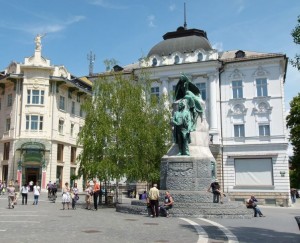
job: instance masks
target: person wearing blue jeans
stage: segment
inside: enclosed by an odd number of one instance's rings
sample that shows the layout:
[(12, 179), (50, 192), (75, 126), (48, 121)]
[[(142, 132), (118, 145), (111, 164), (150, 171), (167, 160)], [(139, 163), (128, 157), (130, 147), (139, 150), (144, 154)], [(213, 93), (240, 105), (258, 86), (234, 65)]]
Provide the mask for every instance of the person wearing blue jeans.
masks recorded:
[(33, 188), (34, 196), (34, 200), (33, 205), (37, 205), (38, 204), (38, 200), (40, 193), (41, 190), (39, 185), (38, 184), (37, 182), (36, 184)]
[(257, 201), (258, 202), (256, 198), (255, 198), (253, 194), (250, 198), (250, 199), (247, 200), (247, 208), (253, 208), (254, 212), (254, 217), (258, 217), (256, 216), (259, 215), (259, 217), (265, 217), (262, 213), (260, 209), (257, 205)]

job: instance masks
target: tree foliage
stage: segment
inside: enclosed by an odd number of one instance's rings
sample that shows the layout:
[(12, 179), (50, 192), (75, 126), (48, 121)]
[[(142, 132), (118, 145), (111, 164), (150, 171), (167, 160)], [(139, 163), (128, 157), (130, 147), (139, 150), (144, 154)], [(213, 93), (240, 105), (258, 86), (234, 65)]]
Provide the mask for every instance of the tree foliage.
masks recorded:
[[(298, 20), (297, 21), (298, 23), (294, 29), (293, 29), (291, 34), (293, 38), (294, 43), (296, 44), (300, 44), (300, 16), (298, 16)], [(300, 55), (298, 54), (296, 54), (294, 58), (295, 59), (290, 60), (290, 63), (300, 71)]]
[(78, 142), (83, 146), (83, 150), (79, 157), (80, 165), (80, 173), (89, 178), (96, 176), (102, 180), (119, 179), (125, 175), (129, 180), (156, 181), (159, 179), (161, 157), (165, 154), (170, 145), (169, 111), (164, 106), (164, 99), (156, 100), (151, 98), (149, 82), (145, 79), (146, 75), (144, 75), (143, 81), (137, 80), (132, 76), (125, 76), (120, 73), (111, 72), (111, 75), (104, 75), (95, 82), (93, 86), (93, 97), (88, 98), (82, 107), (86, 113), (85, 124), (79, 134)]
[(290, 139), (291, 143), (293, 146), (293, 154), (294, 154), (290, 161), (292, 165), (292, 173), (290, 174), (291, 178), (291, 183), (292, 187), (294, 187), (298, 188), (300, 185), (300, 92), (298, 95), (294, 97), (292, 101), (290, 103), (290, 112), (288, 116), (287, 117), (287, 126), (290, 130)]

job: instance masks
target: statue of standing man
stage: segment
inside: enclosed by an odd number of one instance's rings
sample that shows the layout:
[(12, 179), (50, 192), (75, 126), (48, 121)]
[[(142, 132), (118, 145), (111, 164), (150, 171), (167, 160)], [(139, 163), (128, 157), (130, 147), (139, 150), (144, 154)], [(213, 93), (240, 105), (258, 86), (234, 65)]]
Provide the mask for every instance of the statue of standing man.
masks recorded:
[(173, 117), (172, 119), (172, 123), (174, 126), (174, 133), (175, 141), (178, 145), (179, 150), (179, 154), (177, 155), (190, 155), (189, 151), (189, 147), (188, 145), (191, 141), (190, 137), (191, 125), (191, 118), (190, 113), (186, 108), (185, 110), (185, 105), (184, 100), (181, 100), (178, 105), (178, 111), (175, 112)]

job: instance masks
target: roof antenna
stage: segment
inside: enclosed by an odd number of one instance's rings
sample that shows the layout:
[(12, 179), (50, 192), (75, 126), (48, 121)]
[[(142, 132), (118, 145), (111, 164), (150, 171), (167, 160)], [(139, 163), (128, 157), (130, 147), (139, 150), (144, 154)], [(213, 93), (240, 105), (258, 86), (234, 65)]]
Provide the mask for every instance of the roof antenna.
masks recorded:
[(94, 63), (96, 58), (95, 59), (95, 54), (91, 53), (93, 52), (91, 50), (90, 52), (87, 56), (87, 58), (89, 62), (89, 76), (92, 76), (93, 74)]
[(184, 1), (184, 29), (187, 30), (186, 16), (186, 4)]

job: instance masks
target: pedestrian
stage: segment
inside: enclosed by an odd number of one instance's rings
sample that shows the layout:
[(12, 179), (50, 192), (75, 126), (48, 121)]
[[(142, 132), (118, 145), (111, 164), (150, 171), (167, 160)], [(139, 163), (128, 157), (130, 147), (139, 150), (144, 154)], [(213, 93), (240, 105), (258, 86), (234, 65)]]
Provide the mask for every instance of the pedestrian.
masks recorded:
[(75, 210), (76, 208), (76, 203), (79, 199), (78, 192), (79, 194), (79, 191), (77, 187), (77, 183), (74, 183), (74, 186), (71, 191), (72, 205), (72, 209)]
[(14, 186), (15, 188), (15, 198), (14, 205), (18, 204), (17, 203), (18, 198), (19, 196), (20, 190), (20, 186), (18, 180), (15, 180)]
[(22, 200), (22, 204), (23, 206), (25, 202), (25, 205), (27, 205), (28, 193), (28, 187), (27, 183), (24, 183), (24, 184), (21, 189)]
[(52, 190), (52, 184), (50, 180), (49, 182), (46, 186), (46, 188), (48, 191), (48, 198), (52, 197), (51, 196)]
[(0, 195), (4, 194), (3, 193), (4, 183), (3, 185), (2, 180), (0, 180)]
[(85, 197), (86, 205), (85, 209), (90, 210), (91, 210), (91, 198), (93, 194), (93, 191), (91, 187), (89, 182), (87, 182), (85, 192), (86, 193)]
[(143, 200), (146, 200), (147, 198), (147, 194), (145, 190), (142, 195), (141, 193), (141, 198), (139, 199)]
[(33, 186), (34, 200), (33, 205), (38, 205), (38, 201), (41, 190), (41, 189), (38, 183), (37, 182), (35, 186)]
[(93, 179), (94, 186), (93, 189), (93, 194), (94, 206), (94, 210), (96, 210), (97, 212), (98, 198), (100, 191), (100, 184), (96, 182), (98, 181), (95, 179)]
[(154, 218), (155, 217), (159, 217), (159, 201), (158, 203), (159, 197), (159, 190), (157, 188), (157, 184), (154, 184), (152, 188), (149, 191), (149, 196), (151, 208), (152, 217)]
[(70, 190), (68, 182), (66, 182), (64, 187), (63, 190), (62, 198), (63, 210), (65, 209), (65, 204), (67, 204), (67, 207), (69, 211), (70, 199)]
[(161, 206), (160, 207), (160, 212), (162, 216), (164, 216), (168, 217), (169, 215), (169, 209), (171, 209), (173, 207), (174, 203), (173, 197), (171, 195), (169, 191), (166, 191), (165, 194), (164, 204)]
[(9, 208), (14, 208), (15, 194), (15, 188), (13, 182), (11, 182), (13, 181), (9, 182), (9, 184), (7, 188), (8, 196), (8, 208), (11, 209)]
[(291, 199), (293, 204), (297, 202), (296, 201), (297, 189), (293, 188), (292, 187), (290, 191), (291, 195)]
[(34, 191), (33, 190), (34, 182), (31, 180), (29, 183), (30, 188), (30, 192)]
[(246, 207), (248, 208), (252, 208), (254, 211), (254, 217), (258, 217), (257, 216), (258, 213), (259, 217), (265, 217), (262, 213), (260, 209), (257, 205), (257, 201), (258, 202), (254, 195), (252, 195), (246, 202)]
[[(218, 179), (215, 179), (210, 185), (207, 191), (213, 193), (213, 203), (219, 203), (219, 201), (222, 205), (223, 203), (223, 196), (227, 196), (221, 191), (220, 183), (219, 185)], [(210, 190), (211, 188), (211, 192)]]

